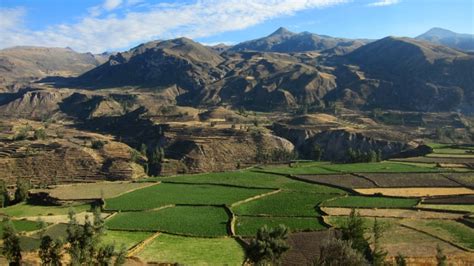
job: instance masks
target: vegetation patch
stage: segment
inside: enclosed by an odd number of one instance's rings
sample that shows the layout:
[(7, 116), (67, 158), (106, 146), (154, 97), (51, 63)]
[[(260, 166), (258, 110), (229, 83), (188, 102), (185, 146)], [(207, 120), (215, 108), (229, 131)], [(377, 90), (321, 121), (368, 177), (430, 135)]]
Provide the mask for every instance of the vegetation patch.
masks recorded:
[(342, 207), (365, 208), (410, 208), (414, 206), (418, 203), (418, 199), (404, 198), (378, 197), (351, 196), (342, 197), (327, 201), (322, 203), (322, 206), (331, 207)]
[(193, 236), (218, 237), (227, 235), (227, 224), (229, 218), (224, 208), (216, 207), (203, 207), (177, 206), (156, 211), (136, 212), (125, 212), (119, 213), (106, 221), (107, 228), (114, 230), (147, 231), (160, 231), (169, 233)]
[(460, 195), (458, 196), (447, 196), (432, 198), (428, 198), (423, 200), (423, 203), (428, 204), (456, 204), (454, 205), (461, 204), (469, 204), (474, 205), (474, 195)]
[(145, 247), (137, 256), (144, 261), (151, 262), (170, 263), (172, 264), (177, 263), (187, 265), (241, 265), (245, 258), (244, 251), (237, 241), (232, 238), (203, 238), (185, 237), (162, 234)]
[(288, 166), (267, 166), (263, 168), (263, 170), (275, 173), (284, 174), (333, 174), (339, 172), (334, 170), (326, 168), (326, 166), (331, 164), (327, 162), (298, 162), (291, 164), (291, 167), (287, 165)]
[[(433, 211), (413, 209), (372, 209), (362, 208), (356, 210), (361, 216), (370, 217), (397, 218), (407, 218), (430, 219), (451, 219), (453, 220), (462, 218), (463, 214), (452, 213)], [(349, 216), (353, 208), (327, 207), (321, 208), (323, 212), (331, 216)]]
[(412, 197), (435, 196), (456, 195), (469, 194), (473, 194), (474, 191), (472, 189), (461, 187), (446, 188), (434, 187), (419, 187), (417, 188), (375, 188), (353, 189), (357, 192), (364, 195), (370, 195), (381, 194), (386, 196), (405, 197)]
[(294, 232), (303, 231), (313, 231), (326, 229), (327, 227), (321, 223), (319, 219), (315, 218), (307, 218), (285, 217), (258, 217), (238, 216), (236, 224), (236, 234), (242, 236), (254, 236), (259, 228), (265, 225), (271, 228), (275, 227), (282, 224), (289, 227), (290, 231)]
[(272, 191), (269, 189), (256, 189), (232, 187), (215, 185), (202, 185), (198, 184), (194, 185), (184, 184), (159, 184), (131, 192), (118, 197), (106, 200), (106, 208), (110, 210), (120, 210), (124, 211), (143, 210), (148, 210), (171, 204), (191, 204), (214, 205), (229, 204)]
[(2, 214), (14, 217), (25, 217), (55, 215), (66, 215), (71, 209), (77, 213), (87, 211), (90, 209), (90, 205), (86, 204), (82, 205), (68, 206), (49, 206), (31, 205), (23, 203), (22, 203), (0, 209), (0, 214)]
[(212, 184), (220, 184), (242, 186), (249, 187), (272, 188), (280, 188), (288, 190), (303, 191), (322, 193), (337, 193), (341, 194), (345, 192), (338, 189), (316, 184), (312, 184), (305, 182), (291, 179), (279, 174), (274, 174), (263, 172), (258, 172), (258, 170), (242, 170), (238, 171), (217, 173), (212, 173), (193, 175), (185, 175), (168, 178), (166, 177), (160, 177), (159, 180), (170, 182), (181, 182), (201, 184), (203, 183)]
[[(41, 223), (33, 221), (23, 220), (11, 220), (12, 223), (17, 232), (28, 232), (37, 230), (41, 229)], [(0, 236), (3, 235), (3, 223), (0, 223)]]
[(232, 208), (237, 215), (257, 215), (280, 216), (319, 216), (318, 204), (327, 199), (337, 196), (337, 195), (294, 192), (280, 192), (260, 199), (241, 204)]
[(333, 164), (325, 165), (324, 168), (338, 172), (351, 173), (368, 173), (373, 172), (382, 173), (386, 172), (387, 173), (425, 172), (436, 172), (440, 169), (427, 166), (407, 164), (402, 163), (390, 162), (379, 162), (377, 163), (363, 163), (341, 164)]

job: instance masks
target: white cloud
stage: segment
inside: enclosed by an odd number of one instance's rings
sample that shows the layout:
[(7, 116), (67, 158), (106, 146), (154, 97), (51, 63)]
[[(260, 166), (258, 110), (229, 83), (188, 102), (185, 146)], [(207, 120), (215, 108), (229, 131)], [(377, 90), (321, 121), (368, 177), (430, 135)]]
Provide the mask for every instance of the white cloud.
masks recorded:
[(20, 7), (16, 8), (0, 8), (0, 32), (6, 30), (13, 30), (17, 28), (22, 25), (22, 23), (23, 19), (26, 14), (26, 10), (23, 8)]
[[(191, 38), (205, 37), (228, 31), (241, 30), (277, 17), (291, 15), (298, 11), (313, 8), (322, 8), (347, 2), (350, 0), (197, 0), (193, 2), (151, 5), (144, 11), (139, 12), (126, 10), (125, 14), (119, 16), (112, 12), (100, 17), (100, 10), (91, 8), (88, 15), (78, 22), (73, 24), (52, 25), (43, 30), (33, 31), (21, 28), (20, 15), (12, 16), (11, 20), (7, 17), (5, 24), (18, 25), (18, 27), (0, 27), (0, 48), (18, 45), (34, 45), (64, 47), (68, 46), (80, 52), (90, 51), (96, 53), (108, 50), (116, 50), (143, 42), (155, 39), (165, 39), (183, 36)], [(115, 1), (115, 8), (120, 8), (121, 1)]]
[(109, 11), (117, 8), (122, 4), (122, 0), (106, 0), (103, 5), (103, 7), (104, 9)]
[(401, 1), (399, 0), (382, 0), (368, 4), (368, 6), (376, 7), (392, 5), (397, 4)]

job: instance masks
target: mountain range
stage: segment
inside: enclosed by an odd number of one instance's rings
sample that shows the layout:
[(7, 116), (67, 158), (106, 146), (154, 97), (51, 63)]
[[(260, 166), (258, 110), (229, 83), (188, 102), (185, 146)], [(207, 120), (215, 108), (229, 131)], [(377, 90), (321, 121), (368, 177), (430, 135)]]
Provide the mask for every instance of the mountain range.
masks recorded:
[[(44, 72), (35, 76), (57, 75), (66, 70), (67, 76), (86, 71), (77, 77), (45, 80), (59, 87), (87, 88), (93, 90), (108, 88), (127, 90), (133, 88), (165, 94), (179, 105), (202, 106), (216, 106), (223, 105), (258, 110), (284, 110), (300, 108), (324, 108), (336, 102), (350, 108), (365, 109), (380, 108), (419, 111), (448, 111), (459, 110), (466, 113), (474, 113), (474, 56), (459, 47), (469, 48), (468, 41), (450, 42), (458, 44), (456, 48), (445, 46), (452, 35), (443, 30), (433, 29), (415, 39), (409, 38), (389, 37), (378, 40), (354, 40), (307, 33), (293, 33), (281, 27), (269, 36), (231, 46), (208, 47), (187, 38), (148, 42), (124, 52), (109, 55), (108, 61), (100, 65), (101, 59), (91, 54), (79, 54), (74, 52), (58, 53), (46, 60), (62, 62), (72, 60), (77, 64), (59, 64), (47, 68), (49, 72), (43, 71), (44, 67), (31, 65), (26, 69), (37, 69)], [(3, 59), (0, 63), (4, 76), (12, 80), (21, 75)], [(24, 61), (31, 62), (32, 56), (25, 52), (18, 52), (24, 55)], [(0, 55), (7, 54), (8, 50), (1, 50)], [(464, 35), (454, 35), (461, 40)]]

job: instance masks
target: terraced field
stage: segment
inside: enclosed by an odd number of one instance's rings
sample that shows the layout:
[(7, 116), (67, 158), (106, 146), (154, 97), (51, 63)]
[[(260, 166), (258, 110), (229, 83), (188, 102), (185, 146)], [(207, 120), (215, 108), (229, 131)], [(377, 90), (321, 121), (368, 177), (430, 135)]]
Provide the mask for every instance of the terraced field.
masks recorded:
[(323, 203), (322, 206), (329, 207), (338, 207), (361, 208), (410, 208), (414, 206), (418, 203), (419, 199), (399, 198), (377, 197), (351, 196), (345, 197), (340, 197), (333, 200), (330, 200)]
[(215, 185), (210, 185), (194, 184), (196, 185), (162, 183), (131, 192), (118, 197), (106, 200), (106, 210), (134, 211), (141, 210), (148, 210), (157, 208), (172, 204), (222, 205), (227, 204), (231, 204), (255, 196), (273, 191), (270, 189), (255, 189)]
[(281, 224), (286, 225), (293, 232), (304, 231), (308, 231), (323, 230), (328, 228), (316, 217), (312, 218), (286, 217), (258, 217), (238, 216), (236, 222), (235, 226), (237, 235), (249, 237), (250, 236), (254, 236), (259, 228), (265, 225), (271, 227), (275, 227)]

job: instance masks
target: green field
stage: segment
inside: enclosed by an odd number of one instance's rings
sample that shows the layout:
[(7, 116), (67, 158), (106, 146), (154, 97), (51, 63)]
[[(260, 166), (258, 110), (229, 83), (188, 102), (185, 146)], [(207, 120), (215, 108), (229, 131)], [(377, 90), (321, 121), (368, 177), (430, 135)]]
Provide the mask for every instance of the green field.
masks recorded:
[(414, 220), (406, 223), (413, 227), (431, 234), (446, 240), (451, 241), (460, 245), (467, 248), (474, 250), (474, 229), (471, 228), (461, 223), (455, 221), (447, 220)]
[(410, 208), (414, 206), (418, 203), (418, 199), (404, 198), (378, 197), (351, 196), (342, 197), (324, 202), (321, 206), (332, 207), (345, 207), (374, 208)]
[(106, 209), (111, 210), (119, 210), (123, 211), (138, 210), (148, 210), (171, 204), (193, 204), (214, 205), (229, 204), (249, 198), (254, 196), (272, 191), (268, 189), (254, 189), (242, 188), (214, 185), (197, 185), (175, 184), (160, 184), (148, 187), (125, 194), (118, 197), (106, 200)]
[(119, 249), (123, 247), (128, 250), (152, 235), (154, 233), (146, 232), (136, 232), (120, 231), (116, 231), (106, 230), (104, 234), (101, 239), (101, 244), (104, 245), (110, 244), (115, 245), (116, 249)]
[(262, 172), (258, 172), (258, 170), (243, 170), (239, 171), (216, 173), (212, 173), (193, 175), (185, 175), (181, 176), (156, 178), (154, 179), (169, 182), (203, 183), (212, 184), (222, 184), (242, 186), (268, 188), (280, 188), (288, 190), (302, 191), (322, 193), (337, 193), (341, 194), (345, 193), (344, 191), (334, 188), (304, 182), (291, 179), (281, 175)]
[[(13, 225), (13, 226), (17, 232), (26, 232), (33, 231), (41, 229), (40, 227), (40, 223), (38, 222), (26, 220), (11, 220), (11, 222)], [(0, 229), (0, 236), (3, 235), (3, 222), (1, 222)]]
[(233, 207), (233, 211), (238, 215), (257, 215), (280, 216), (319, 216), (317, 205), (324, 200), (340, 195), (321, 194), (298, 192), (288, 192), (284, 191), (271, 195)]
[(328, 228), (320, 223), (317, 218), (308, 218), (274, 217), (258, 217), (238, 216), (235, 226), (236, 234), (243, 236), (255, 236), (258, 229), (265, 225), (271, 227), (275, 227), (282, 224), (288, 227), (292, 232), (299, 231), (309, 231), (322, 230)]
[(196, 236), (201, 236), (214, 237), (227, 235), (227, 224), (229, 218), (224, 208), (216, 207), (202, 207), (181, 206), (162, 209), (157, 211), (137, 212), (125, 212), (119, 213), (106, 221), (107, 228), (115, 230), (154, 231), (160, 231), (169, 233)]
[(261, 169), (264, 171), (282, 174), (334, 174), (338, 172), (324, 167), (331, 163), (325, 162), (299, 162), (293, 164), (292, 167), (286, 166), (266, 166)]
[(82, 205), (77, 205), (69, 207), (68, 206), (64, 207), (60, 206), (49, 206), (31, 205), (23, 203), (0, 209), (0, 214), (2, 214), (14, 217), (19, 217), (17, 218), (24, 217), (38, 216), (55, 215), (63, 215), (67, 214), (71, 209), (78, 213), (90, 210), (90, 205), (86, 204)]
[(220, 238), (216, 239), (185, 237), (162, 234), (148, 245), (138, 255), (139, 258), (148, 262), (158, 262), (162, 263), (167, 262), (172, 264), (177, 263), (181, 265), (242, 265), (245, 257), (244, 251), (237, 241), (231, 238)]

